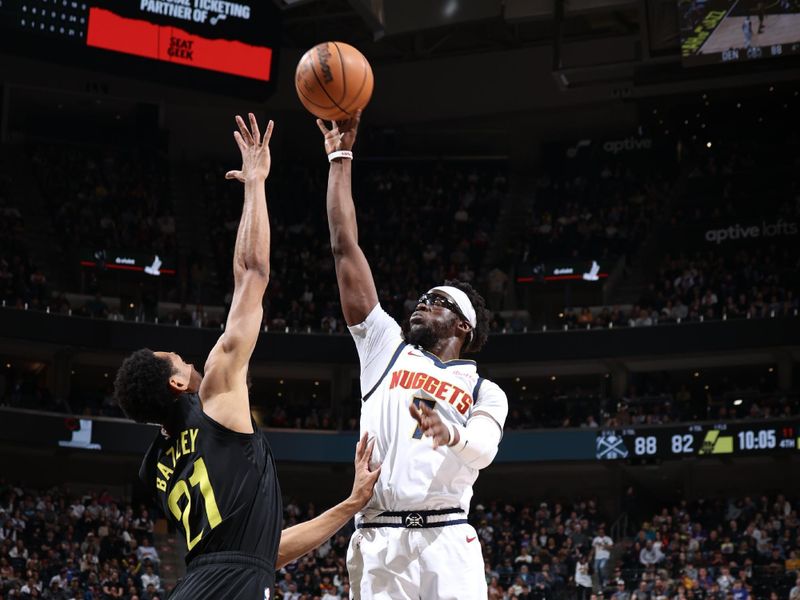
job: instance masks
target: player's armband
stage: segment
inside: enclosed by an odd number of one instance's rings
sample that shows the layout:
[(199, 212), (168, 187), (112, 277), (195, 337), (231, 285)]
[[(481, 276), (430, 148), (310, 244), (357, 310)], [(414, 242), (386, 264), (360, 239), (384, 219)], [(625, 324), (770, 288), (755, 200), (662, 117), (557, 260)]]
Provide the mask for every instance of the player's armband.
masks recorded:
[(502, 433), (496, 421), (488, 415), (479, 414), (469, 420), (466, 427), (456, 424), (450, 426), (459, 433), (459, 442), (449, 448), (457, 454), (465, 464), (475, 469), (482, 469), (489, 465), (497, 454), (498, 448)]

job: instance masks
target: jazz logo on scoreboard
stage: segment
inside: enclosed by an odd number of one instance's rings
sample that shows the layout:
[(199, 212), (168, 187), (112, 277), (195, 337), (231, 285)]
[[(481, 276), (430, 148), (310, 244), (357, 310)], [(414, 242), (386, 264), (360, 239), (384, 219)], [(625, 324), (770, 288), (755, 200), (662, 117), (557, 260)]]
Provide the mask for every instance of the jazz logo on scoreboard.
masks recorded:
[(733, 436), (720, 436), (720, 430), (712, 430), (707, 432), (704, 440), (702, 446), (699, 451), (699, 455), (718, 454), (733, 454)]

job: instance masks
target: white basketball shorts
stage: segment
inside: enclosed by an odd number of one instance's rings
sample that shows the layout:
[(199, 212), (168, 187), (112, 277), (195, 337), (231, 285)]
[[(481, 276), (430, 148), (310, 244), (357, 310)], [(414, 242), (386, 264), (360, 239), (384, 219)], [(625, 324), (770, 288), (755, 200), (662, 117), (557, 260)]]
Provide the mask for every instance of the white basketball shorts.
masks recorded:
[(487, 600), (487, 590), (480, 542), (474, 528), (470, 524), (464, 523), (441, 527), (423, 528), (383, 527), (357, 529), (351, 538), (347, 558), (352, 600)]

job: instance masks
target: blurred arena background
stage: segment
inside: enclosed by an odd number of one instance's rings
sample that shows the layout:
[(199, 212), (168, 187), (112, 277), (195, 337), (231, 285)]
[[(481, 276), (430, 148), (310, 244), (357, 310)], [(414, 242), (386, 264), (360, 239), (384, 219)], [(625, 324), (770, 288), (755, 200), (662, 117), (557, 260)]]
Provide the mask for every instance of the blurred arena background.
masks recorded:
[[(341, 317), (324, 211), (326, 164), (315, 123), (294, 95), (293, 70), (304, 50), (328, 38), (348, 42), (365, 53), (375, 72), (375, 92), (363, 120), (354, 173), (363, 247), (376, 273), (382, 305), (399, 319), (411, 313), (421, 286), (452, 276), (475, 283), (494, 314), (492, 337), (478, 358), (483, 372), (508, 393), (510, 412), (498, 459), (478, 479), (470, 517), (483, 544), (490, 598), (588, 598), (575, 577), (580, 556), (589, 557), (600, 527), (613, 541), (604, 582), (593, 568), (592, 594), (615, 599), (800, 599), (800, 321), (798, 317), (800, 210), (800, 32), (796, 0), (771, 3), (655, 0), (280, 0), (111, 2), (107, 0), (0, 0), (0, 598), (163, 599), (183, 572), (181, 543), (137, 481), (138, 465), (155, 429), (125, 421), (111, 397), (111, 382), (124, 355), (142, 346), (174, 349), (188, 360), (204, 357), (219, 335), (232, 294), (231, 259), (242, 191), (222, 175), (240, 162), (231, 135), (234, 114), (251, 110), (276, 122), (268, 192), (273, 233), (272, 269), (262, 333), (251, 364), (251, 404), (277, 455), (287, 525), (310, 517), (349, 491), (359, 406), (357, 358)], [(279, 572), (276, 598), (335, 598), (347, 595), (346, 530), (319, 550)]]

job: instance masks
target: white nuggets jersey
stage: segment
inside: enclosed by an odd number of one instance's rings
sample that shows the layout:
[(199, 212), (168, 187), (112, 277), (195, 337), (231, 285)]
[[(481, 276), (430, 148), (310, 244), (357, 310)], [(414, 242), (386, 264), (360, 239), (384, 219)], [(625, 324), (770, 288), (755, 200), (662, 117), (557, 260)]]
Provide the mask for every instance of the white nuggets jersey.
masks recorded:
[(356, 344), (361, 366), (362, 403), (360, 429), (376, 439), (372, 458), (373, 464), (382, 463), (382, 471), (372, 499), (362, 513), (368, 520), (383, 511), (428, 510), (459, 507), (468, 512), (474, 483), (480, 471), (466, 465), (452, 450), (443, 447), (433, 450), (431, 438), (423, 437), (409, 410), (409, 404), (424, 402), (436, 410), (442, 420), (464, 425), (476, 410), (488, 413), (502, 430), (508, 411), (506, 394), (494, 383), (478, 376), (476, 362), (468, 360), (455, 360), (444, 363), (433, 354), (404, 343), (400, 326), (378, 304), (362, 323), (349, 328)]

